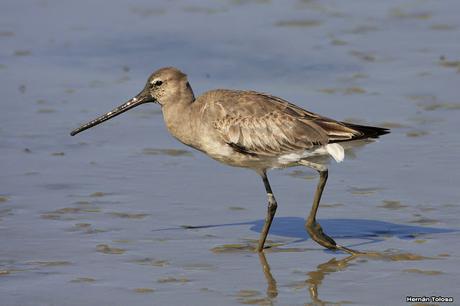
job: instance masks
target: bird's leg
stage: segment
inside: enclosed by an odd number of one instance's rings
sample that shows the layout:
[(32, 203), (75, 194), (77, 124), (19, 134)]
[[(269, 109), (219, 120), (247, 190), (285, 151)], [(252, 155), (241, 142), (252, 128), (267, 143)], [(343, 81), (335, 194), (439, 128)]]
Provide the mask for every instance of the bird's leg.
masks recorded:
[(326, 166), (302, 160), (299, 162), (300, 164), (314, 169), (318, 171), (319, 175), (319, 180), (314, 197), (313, 204), (305, 225), (307, 231), (313, 240), (319, 244), (329, 249), (335, 250), (339, 249), (354, 255), (361, 253), (359, 252), (336, 244), (336, 242), (332, 238), (324, 233), (322, 228), (320, 224), (316, 221), (316, 216), (319, 205), (323, 191), (327, 181), (328, 175), (328, 170)]
[(268, 206), (267, 213), (262, 231), (260, 235), (260, 236), (258, 244), (258, 249), (257, 247), (258, 252), (262, 252), (264, 247), (265, 242), (271, 225), (277, 208), (277, 203), (274, 196), (265, 171), (261, 173), (261, 177), (262, 177), (267, 194), (268, 200)]

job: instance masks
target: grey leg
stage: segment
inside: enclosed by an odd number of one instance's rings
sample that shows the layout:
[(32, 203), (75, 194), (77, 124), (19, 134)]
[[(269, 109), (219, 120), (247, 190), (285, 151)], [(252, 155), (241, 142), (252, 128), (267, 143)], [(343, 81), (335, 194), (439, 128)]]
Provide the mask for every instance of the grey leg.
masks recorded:
[(266, 172), (261, 173), (261, 174), (267, 194), (268, 200), (268, 207), (264, 225), (259, 239), (258, 248), (257, 247), (258, 252), (262, 252), (264, 247), (265, 242), (271, 225), (277, 208), (277, 203), (274, 196), (270, 186)]
[(360, 252), (338, 245), (336, 243), (332, 238), (324, 233), (322, 228), (320, 224), (316, 221), (316, 216), (321, 198), (323, 191), (327, 181), (328, 175), (328, 170), (326, 166), (306, 161), (300, 161), (299, 163), (303, 165), (317, 170), (320, 176), (318, 184), (316, 190), (311, 210), (306, 222), (305, 226), (307, 231), (313, 240), (319, 244), (329, 249), (335, 250), (339, 249), (347, 252), (351, 254), (360, 254)]

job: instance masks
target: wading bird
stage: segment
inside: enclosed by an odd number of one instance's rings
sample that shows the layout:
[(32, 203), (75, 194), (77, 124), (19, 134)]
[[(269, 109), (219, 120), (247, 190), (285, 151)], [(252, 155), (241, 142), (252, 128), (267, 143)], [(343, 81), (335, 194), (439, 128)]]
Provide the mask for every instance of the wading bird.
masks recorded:
[(212, 158), (227, 165), (252, 169), (261, 176), (267, 193), (268, 201), (268, 210), (258, 244), (258, 252), (262, 251), (277, 208), (277, 203), (267, 176), (267, 170), (301, 165), (314, 169), (319, 173), (319, 180), (314, 197), (313, 204), (305, 226), (312, 239), (324, 247), (334, 250), (341, 250), (354, 254), (358, 252), (337, 244), (333, 239), (324, 233), (322, 228), (316, 220), (316, 216), (322, 193), (328, 177), (328, 169), (323, 157), (331, 158), (340, 163), (345, 157), (344, 144), (352, 145), (355, 140), (377, 138), (381, 135), (389, 133), (389, 129), (359, 125), (338, 121), (312, 113), (282, 99), (271, 95), (252, 91), (230, 90), (220, 89), (208, 91), (196, 99), (185, 74), (173, 67), (166, 67), (151, 74), (143, 90), (137, 95), (120, 106), (72, 131), (72, 136), (118, 115), (130, 109), (145, 103), (151, 102), (160, 104), (165, 124), (170, 133), (181, 142), (206, 154)]

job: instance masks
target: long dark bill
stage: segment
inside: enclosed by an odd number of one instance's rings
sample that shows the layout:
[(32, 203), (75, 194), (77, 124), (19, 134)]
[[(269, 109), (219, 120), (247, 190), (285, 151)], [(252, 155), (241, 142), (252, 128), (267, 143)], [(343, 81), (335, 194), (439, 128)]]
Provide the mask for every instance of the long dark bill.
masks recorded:
[(136, 96), (118, 107), (107, 113), (87, 123), (72, 131), (69, 135), (73, 136), (85, 130), (97, 125), (114, 117), (130, 109), (145, 103), (151, 102), (155, 102), (155, 99), (152, 98), (148, 92), (147, 88), (146, 88)]

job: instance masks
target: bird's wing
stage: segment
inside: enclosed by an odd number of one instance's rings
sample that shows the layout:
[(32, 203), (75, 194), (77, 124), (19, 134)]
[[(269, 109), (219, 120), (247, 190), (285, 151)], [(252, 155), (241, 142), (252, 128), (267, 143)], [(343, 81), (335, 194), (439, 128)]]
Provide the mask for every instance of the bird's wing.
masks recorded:
[(236, 150), (246, 154), (261, 155), (278, 155), (312, 148), (314, 146), (365, 138), (376, 138), (380, 135), (388, 133), (387, 129), (352, 124), (338, 121), (310, 112), (283, 99), (263, 93), (248, 91), (216, 90), (209, 93), (208, 101), (212, 101), (210, 107), (213, 111), (215, 120), (211, 123), (221, 136), (223, 140)]
[(267, 98), (272, 103), (276, 105), (282, 111), (290, 115), (307, 124), (313, 124), (321, 129), (327, 136), (327, 142), (331, 143), (344, 141), (358, 139), (364, 137), (365, 133), (359, 129), (352, 127), (358, 127), (358, 126), (339, 121), (319, 115), (315, 113), (306, 110), (300, 107), (280, 98), (262, 93), (253, 92), (253, 93)]
[(320, 116), (302, 109), (279, 98), (254, 92), (219, 91), (212, 103), (215, 111), (212, 124), (225, 142), (241, 153), (252, 155), (277, 155), (309, 149), (315, 146), (328, 144), (330, 139), (326, 130), (317, 122)]
[(327, 137), (322, 130), (310, 122), (303, 122), (294, 117), (279, 111), (273, 111), (260, 116), (250, 116), (234, 115), (228, 114), (224, 117), (213, 122), (215, 129), (219, 131), (225, 142), (241, 153), (260, 155), (277, 155), (281, 153), (287, 153), (311, 148), (316, 145), (327, 144)]

